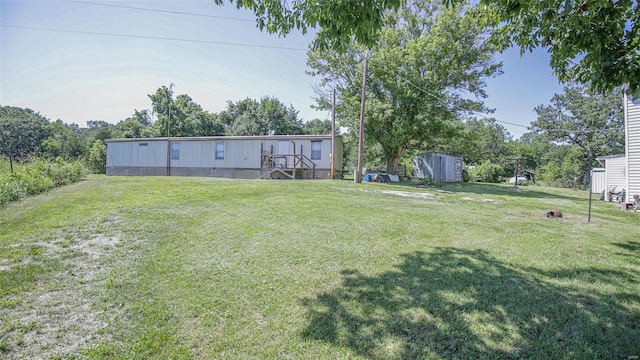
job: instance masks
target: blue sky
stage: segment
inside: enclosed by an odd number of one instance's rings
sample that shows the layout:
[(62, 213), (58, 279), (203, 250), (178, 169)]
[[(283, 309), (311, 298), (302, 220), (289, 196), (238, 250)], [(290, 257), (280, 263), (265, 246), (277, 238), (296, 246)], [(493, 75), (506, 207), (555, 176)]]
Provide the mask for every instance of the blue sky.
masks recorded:
[[(163, 85), (175, 84), (174, 93), (189, 95), (206, 110), (216, 112), (223, 110), (227, 101), (274, 96), (287, 105), (292, 104), (304, 120), (331, 118), (328, 113), (313, 111), (313, 86), (318, 80), (306, 75), (306, 49), (314, 34), (302, 35), (297, 31), (282, 38), (262, 32), (256, 28), (253, 14), (230, 5), (216, 6), (212, 1), (108, 1), (90, 0), (10, 1), (0, 0), (0, 104), (31, 108), (53, 120), (59, 119), (84, 126), (87, 120), (102, 120), (115, 123), (131, 115), (133, 111), (150, 108), (150, 102), (147, 96)], [(542, 49), (521, 57), (517, 49), (510, 49), (496, 58), (504, 63), (504, 75), (489, 80), (487, 105), (497, 110), (492, 116), (503, 122), (526, 125), (535, 119), (534, 107), (549, 102), (553, 94), (562, 90), (548, 64), (548, 54)], [(129, 9), (95, 4), (137, 7), (210, 15), (205, 17)], [(527, 128), (503, 123), (509, 132), (517, 139)], [(161, 40), (149, 38), (191, 39), (202, 42)], [(125, 36), (105, 36), (94, 33), (120, 34)], [(148, 38), (129, 37), (125, 35), (143, 36)], [(230, 17), (241, 20), (224, 19), (219, 17)], [(71, 33), (51, 30), (76, 31)]]

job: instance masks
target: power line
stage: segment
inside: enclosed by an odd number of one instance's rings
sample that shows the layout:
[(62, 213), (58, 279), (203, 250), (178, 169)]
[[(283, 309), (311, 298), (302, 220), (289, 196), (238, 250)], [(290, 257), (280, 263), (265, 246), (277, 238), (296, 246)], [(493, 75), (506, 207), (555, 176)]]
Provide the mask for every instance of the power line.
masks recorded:
[(165, 10), (149, 8), (137, 7), (121, 5), (99, 3), (86, 1), (68, 0), (63, 0), (64, 2), (91, 5), (108, 7), (128, 9), (134, 10), (155, 12), (191, 16), (220, 19), (229, 20), (251, 22), (256, 21), (252, 19), (246, 19), (240, 18), (211, 15), (185, 12)]
[(98, 32), (81, 31), (34, 27), (19, 26), (11, 25), (6, 25), (2, 24), (0, 27), (31, 30), (55, 32), (80, 34), (106, 36), (130, 38), (135, 38), (155, 40), (177, 41), (182, 42), (199, 43), (221, 45), (259, 48), (285, 50), (296, 51), (307, 51), (307, 49), (286, 47), (254, 44), (240, 43), (224, 42), (204, 40), (191, 39), (150, 36), (135, 35)]

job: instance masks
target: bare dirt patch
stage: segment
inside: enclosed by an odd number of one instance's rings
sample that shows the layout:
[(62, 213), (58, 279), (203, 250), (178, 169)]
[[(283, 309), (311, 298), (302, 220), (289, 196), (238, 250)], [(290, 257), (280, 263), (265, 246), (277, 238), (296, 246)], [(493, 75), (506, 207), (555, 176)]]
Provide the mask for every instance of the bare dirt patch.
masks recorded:
[(44, 250), (36, 257), (26, 257), (13, 264), (2, 264), (7, 269), (31, 263), (45, 261), (56, 264), (58, 271), (37, 285), (35, 290), (13, 296), (14, 304), (11, 308), (0, 308), (0, 320), (7, 325), (0, 325), (0, 342), (3, 346), (0, 357), (11, 359), (47, 359), (55, 356), (78, 355), (84, 349), (100, 341), (110, 341), (109, 334), (99, 331), (118, 315), (118, 307), (106, 301), (105, 284), (112, 270), (117, 266), (122, 266), (128, 257), (122, 256), (123, 250), (121, 235), (117, 234), (108, 236), (95, 232), (101, 225), (80, 229), (74, 228), (71, 241), (68, 233), (50, 242), (39, 242), (30, 246), (39, 246)]

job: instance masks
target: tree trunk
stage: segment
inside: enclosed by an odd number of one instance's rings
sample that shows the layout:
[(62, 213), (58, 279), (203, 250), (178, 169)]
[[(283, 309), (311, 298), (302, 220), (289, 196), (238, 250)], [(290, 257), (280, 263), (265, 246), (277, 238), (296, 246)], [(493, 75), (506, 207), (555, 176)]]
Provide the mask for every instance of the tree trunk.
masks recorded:
[(10, 155), (9, 159), (10, 163), (10, 172), (13, 173), (13, 169), (12, 158)]
[(395, 149), (391, 155), (388, 155), (387, 164), (387, 173), (392, 174), (398, 174), (399, 163), (403, 156), (405, 151), (405, 147), (401, 147), (397, 149)]
[(591, 179), (591, 175), (590, 173), (592, 168), (592, 164), (594, 155), (594, 151), (593, 147), (589, 146), (587, 149), (587, 156), (585, 170), (584, 178), (584, 182), (585, 186), (590, 186)]
[(392, 174), (397, 174), (399, 165), (400, 158), (394, 156), (394, 157), (389, 158), (387, 162), (387, 173)]

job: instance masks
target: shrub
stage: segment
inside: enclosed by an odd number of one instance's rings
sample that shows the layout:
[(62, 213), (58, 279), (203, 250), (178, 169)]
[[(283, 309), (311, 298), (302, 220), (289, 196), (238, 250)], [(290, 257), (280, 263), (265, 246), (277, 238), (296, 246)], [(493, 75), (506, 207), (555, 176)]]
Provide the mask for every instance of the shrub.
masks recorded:
[(487, 182), (491, 182), (495, 183), (500, 182), (501, 177), (504, 175), (504, 170), (502, 166), (498, 164), (492, 163), (489, 159), (476, 166), (471, 170), (471, 175), (474, 180), (478, 181)]
[(96, 140), (91, 147), (89, 151), (88, 163), (91, 171), (97, 174), (106, 174), (106, 164), (107, 150), (105, 145), (101, 140)]
[(28, 195), (33, 195), (45, 192), (52, 188), (76, 182), (83, 178), (86, 174), (85, 168), (80, 161), (66, 162), (59, 156), (53, 164), (41, 159), (34, 159), (29, 162), (14, 166), (14, 172), (4, 172), (0, 173), (0, 205), (17, 200)]

